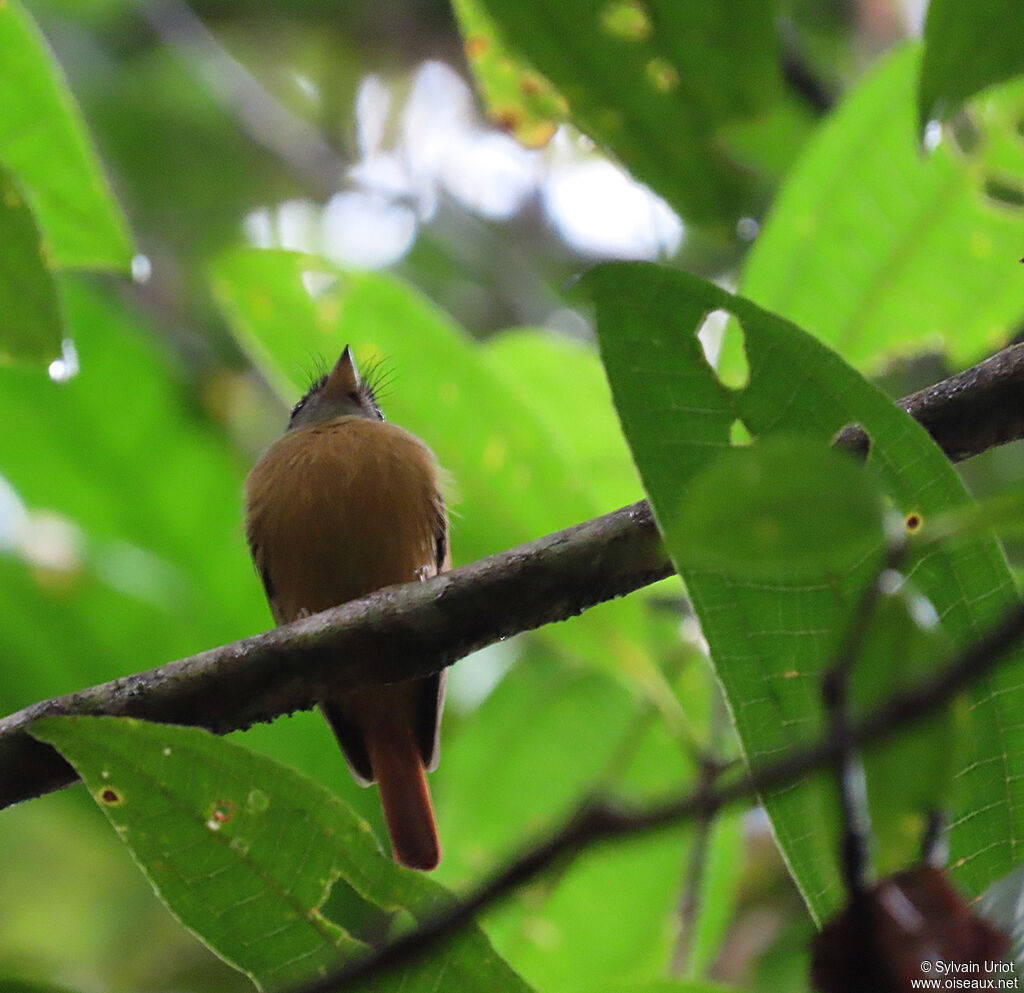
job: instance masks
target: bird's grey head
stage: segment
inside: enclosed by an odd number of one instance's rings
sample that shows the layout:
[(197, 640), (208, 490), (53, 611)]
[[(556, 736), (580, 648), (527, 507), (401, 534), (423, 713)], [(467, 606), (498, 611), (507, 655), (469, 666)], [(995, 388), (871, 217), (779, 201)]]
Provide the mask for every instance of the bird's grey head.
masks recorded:
[(373, 420), (384, 421), (384, 416), (377, 402), (372, 385), (361, 379), (352, 356), (350, 348), (347, 344), (333, 370), (318, 378), (292, 410), (288, 426), (288, 431), (307, 425), (325, 423), (336, 418), (346, 416), (358, 416)]

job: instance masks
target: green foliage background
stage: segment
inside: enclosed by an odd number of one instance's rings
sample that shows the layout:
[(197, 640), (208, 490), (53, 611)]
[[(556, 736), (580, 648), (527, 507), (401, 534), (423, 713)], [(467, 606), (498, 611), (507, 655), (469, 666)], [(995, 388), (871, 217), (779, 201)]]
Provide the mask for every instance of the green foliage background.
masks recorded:
[[(4, 712), (264, 630), (271, 622), (241, 537), (240, 486), (250, 464), (280, 429), (312, 366), (351, 341), (361, 362), (385, 358), (395, 377), (385, 412), (427, 440), (456, 480), (453, 556), (460, 565), (649, 495), (708, 643), (711, 665), (677, 579), (480, 653), (454, 667), (441, 766), (432, 780), (446, 856), (434, 880), (396, 869), (380, 852), (376, 794), (355, 787), (323, 722), (305, 713), (219, 741), (201, 732), (101, 720), (53, 721), (37, 729), (76, 765), (87, 785), (0, 812), (0, 989), (230, 991), (286, 987), (421, 919), (564, 818), (595, 789), (637, 802), (695, 786), (699, 752), (757, 760), (809, 739), (822, 726), (818, 681), (894, 526), (915, 511), (926, 523), (874, 618), (853, 687), (862, 710), (976, 637), (1017, 595), (1010, 567), (991, 530), (930, 542), (929, 523), (971, 513), (972, 499), (1020, 485), (1019, 452), (995, 451), (957, 473), (914, 422), (886, 401), (1006, 344), (1024, 317), (1024, 15), (1008, 0), (961, 5), (933, 0), (922, 41), (902, 39), (897, 14), (812, 3), (468, 0), (374, 4), (195, 3), (213, 38), (294, 116), (316, 127), (342, 160), (354, 161), (353, 99), (366, 72), (384, 74), (399, 91), (420, 58), (445, 58), (476, 78), (488, 111), (535, 146), (566, 121), (662, 197), (686, 225), (682, 249), (663, 265), (605, 264), (570, 288), (569, 279), (601, 260), (574, 253), (534, 211), (502, 226), (448, 201), (389, 272), (351, 272), (313, 254), (252, 247), (243, 233), (250, 210), (326, 191), (258, 142), (192, 48), (154, 30), (156, 3), (8, 0), (0, 9), (0, 700)], [(743, 811), (587, 853), (493, 909), (450, 949), (386, 982), (391, 989), (598, 991), (806, 990), (807, 938), (840, 905), (834, 784), (824, 774), (765, 801), (772, 830)], [(935, 805), (950, 808), (953, 878), (973, 897), (1015, 868), (1024, 834), (1019, 658), (962, 702), (865, 759), (878, 869), (887, 872), (914, 860), (925, 816)], [(873, 440), (867, 469), (836, 461), (821, 446), (849, 420), (864, 422)], [(730, 320), (715, 369), (695, 338), (710, 311)], [(795, 56), (840, 99), (831, 113), (783, 67)], [(574, 307), (575, 338), (539, 325)]]

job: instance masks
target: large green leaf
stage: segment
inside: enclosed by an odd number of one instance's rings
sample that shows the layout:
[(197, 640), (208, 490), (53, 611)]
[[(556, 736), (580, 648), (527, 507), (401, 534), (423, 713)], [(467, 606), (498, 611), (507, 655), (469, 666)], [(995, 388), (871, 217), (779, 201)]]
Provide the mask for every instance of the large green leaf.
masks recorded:
[[(450, 898), (444, 889), (420, 874), (398, 867), (380, 851), (367, 825), (325, 789), (282, 766), (201, 730), (111, 718), (46, 718), (33, 726), (33, 733), (67, 756), (162, 898), (183, 923), (226, 960), (248, 973), (262, 989), (282, 988), (319, 975), (365, 952), (368, 944), (322, 913), (330, 889), (345, 884), (384, 919), (403, 910), (422, 921), (444, 909)], [(435, 990), (442, 974), (462, 991), (525, 991), (529, 988), (497, 957), (480, 931), (470, 929), (431, 959), (388, 979), (387, 989)]]
[(127, 270), (132, 251), (125, 223), (105, 181), (80, 116), (60, 70), (48, 46), (19, 0), (7, 0), (0, 9), (0, 158), (18, 178), (38, 216), (49, 245), (54, 265)]
[(90, 285), (83, 277), (59, 276), (68, 323), (79, 342), (80, 374), (58, 385), (27, 367), (0, 368), (0, 473), (18, 495), (50, 558), (41, 558), (30, 549), (18, 557), (0, 556), (0, 706), (9, 709), (148, 667), (250, 634), (267, 625), (263, 596), (246, 552), (240, 524), (241, 485), (246, 465), (219, 430), (187, 401), (182, 374), (167, 351), (146, 336), (136, 314), (111, 290)]
[(925, 26), (925, 53), (921, 71), (918, 97), (919, 119), (921, 128), (935, 113), (948, 118), (968, 98), (986, 87), (1024, 73), (1024, 37), (1020, 5), (1014, 0), (971, 0), (970, 4), (951, 0), (930, 0)]
[(0, 267), (0, 362), (11, 359), (47, 363), (58, 356), (63, 335), (60, 305), (53, 276), (49, 269), (42, 240), (32, 212), (11, 176), (0, 166), (0, 243), (3, 247), (3, 258)]
[(713, 4), (670, 0), (608, 0), (598, 6), (585, 0), (542, 0), (528, 5), (515, 0), (479, 0), (508, 46), (547, 77), (567, 100), (571, 121), (618, 157), (637, 179), (649, 185), (683, 215), (699, 221), (735, 219), (748, 195), (746, 179), (713, 139), (716, 128), (727, 121), (751, 116), (767, 108), (776, 95), (779, 76), (771, 7), (756, 0), (730, 0)]
[(812, 138), (779, 195), (750, 256), (741, 284), (743, 294), (765, 308), (786, 316), (839, 351), (851, 364), (875, 369), (891, 355), (944, 346), (959, 363), (1003, 343), (1024, 312), (1024, 285), (1018, 265), (1024, 233), (1024, 212), (998, 195), (999, 184), (1020, 187), (1024, 179), (1024, 148), (1015, 129), (1024, 106), (1024, 87), (1017, 85), (992, 94), (977, 106), (978, 142), (969, 152), (957, 149), (949, 136), (927, 156), (915, 141), (914, 88), (920, 50), (909, 46), (891, 54), (855, 89)]
[[(872, 441), (868, 464), (900, 514), (917, 513), (923, 534), (931, 517), (967, 504), (970, 499), (948, 461), (920, 427), (832, 353), (791, 324), (715, 286), (681, 273), (646, 265), (601, 266), (583, 280), (597, 306), (599, 338), (620, 417), (660, 523), (669, 532), (694, 476), (729, 448), (732, 425), (738, 418), (753, 435), (800, 431), (827, 444), (838, 429), (852, 420), (864, 425)], [(852, 603), (873, 569), (870, 559), (837, 575), (823, 573), (815, 581), (683, 567), (683, 572), (750, 762), (759, 762), (815, 735), (821, 728), (819, 675), (833, 652)], [(965, 757), (958, 767), (952, 840), (954, 874), (975, 894), (1015, 863), (1024, 827), (1024, 729), (1015, 715), (1024, 703), (1023, 661), (1019, 655), (972, 690)], [(952, 644), (968, 644), (1018, 599), (1004, 559), (994, 539), (961, 537), (911, 556), (906, 573), (932, 604)], [(812, 913), (820, 920), (842, 901), (831, 781), (818, 777), (765, 798), (781, 846)], [(742, 322), (750, 379), (745, 389), (727, 390), (707, 365), (695, 335), (708, 311), (725, 310)], [(670, 548), (677, 562), (685, 561), (685, 549)]]
[(560, 439), (562, 449), (571, 452), (575, 467), (599, 507), (610, 510), (634, 501), (640, 497), (641, 487), (626, 444), (619, 431), (606, 380), (596, 349), (573, 339), (534, 329), (517, 329), (500, 333), (487, 341), (482, 349), (496, 375), (506, 382), (543, 422), (549, 432)]

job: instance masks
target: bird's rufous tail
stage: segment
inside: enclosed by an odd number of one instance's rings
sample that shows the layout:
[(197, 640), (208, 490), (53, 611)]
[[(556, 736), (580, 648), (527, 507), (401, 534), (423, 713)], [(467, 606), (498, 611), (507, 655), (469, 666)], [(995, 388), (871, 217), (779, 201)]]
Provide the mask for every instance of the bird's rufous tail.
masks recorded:
[(440, 845), (422, 758), (407, 725), (405, 732), (381, 734), (379, 728), (364, 729), (366, 744), (375, 779), (379, 788), (382, 806), (395, 860), (410, 868), (429, 871), (436, 868), (440, 860)]

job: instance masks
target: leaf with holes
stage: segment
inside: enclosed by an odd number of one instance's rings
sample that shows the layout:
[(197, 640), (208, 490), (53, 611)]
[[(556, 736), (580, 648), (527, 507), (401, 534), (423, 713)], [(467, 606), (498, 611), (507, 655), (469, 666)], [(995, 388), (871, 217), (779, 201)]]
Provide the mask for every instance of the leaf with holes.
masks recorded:
[(0, 92), (0, 159), (17, 177), (37, 215), (52, 249), (54, 264), (59, 267), (84, 267), (128, 270), (132, 251), (124, 220), (110, 192), (76, 106), (55, 59), (33, 21), (18, 0), (10, 0), (0, 5)]
[[(417, 873), (398, 867), (380, 851), (368, 826), (325, 788), (272, 761), (201, 730), (113, 718), (67, 717), (42, 719), (32, 726), (33, 735), (57, 748), (70, 761), (159, 894), (178, 918), (224, 959), (248, 974), (263, 989), (280, 989), (320, 975), (360, 955), (389, 931), (394, 915), (405, 911), (420, 921), (447, 907), (450, 897), (446, 890)], [(528, 986), (497, 956), (480, 930), (467, 931), (434, 957), (395, 974), (385, 985), (405, 992), (435, 990), (440, 976), (462, 991), (527, 993)], [(358, 934), (327, 918), (323, 907), (332, 888), (352, 890), (350, 902), (360, 908)]]
[(49, 361), (59, 356), (63, 334), (61, 310), (53, 275), (49, 269), (42, 240), (32, 212), (11, 176), (0, 167), (0, 243), (3, 247), (3, 264), (0, 268), (0, 361), (17, 360), (37, 363)]
[[(716, 286), (681, 273), (641, 264), (615, 264), (597, 267), (582, 280), (596, 306), (599, 339), (619, 415), (659, 521), (671, 540), (673, 521), (697, 474), (730, 448), (732, 425), (739, 419), (754, 436), (800, 432), (826, 445), (846, 423), (861, 422), (872, 439), (867, 465), (900, 514), (913, 518), (913, 534), (926, 535), (931, 519), (971, 503), (955, 471), (921, 427), (833, 353), (792, 324)], [(739, 567), (716, 570), (686, 566), (686, 549), (671, 546), (707, 638), (749, 761), (756, 764), (816, 735), (822, 729), (819, 676), (875, 563), (868, 560), (842, 574), (770, 579)], [(973, 689), (966, 724), (966, 753), (957, 770), (954, 824), (951, 839), (954, 876), (973, 894), (1013, 866), (1024, 834), (1024, 727), (1018, 718), (1024, 703), (1024, 658), (1018, 653)], [(1018, 599), (1002, 552), (990, 535), (978, 535), (913, 549), (905, 572), (932, 604), (952, 645), (968, 645)], [(844, 901), (837, 865), (834, 790), (828, 777), (818, 776), (765, 798), (781, 847), (813, 915), (823, 920)], [(706, 362), (695, 334), (708, 312), (718, 309), (731, 313), (742, 324), (750, 381), (734, 391), (722, 385)]]
[(926, 47), (921, 71), (918, 98), (919, 122), (922, 129), (930, 118), (937, 114), (943, 118), (949, 118), (966, 99), (985, 88), (1024, 73), (1024, 33), (1020, 19), (1021, 8), (1018, 0), (972, 0), (967, 4), (953, 0), (931, 0), (928, 7), (924, 36)]
[(721, 0), (715, 3), (680, 3), (675, 0), (610, 0), (596, 5), (588, 0), (541, 0), (527, 5), (517, 0), (478, 0), (507, 46), (541, 72), (567, 100), (571, 122), (613, 153), (638, 180), (650, 186), (681, 214), (696, 221), (734, 220), (752, 194), (749, 177), (726, 156), (714, 133), (726, 122), (755, 116), (769, 106), (778, 91), (779, 78), (772, 8), (758, 0)]
[(1024, 112), (1024, 85), (1016, 84), (995, 91), (975, 106), (977, 134), (958, 149), (948, 128), (939, 146), (925, 155), (917, 145), (914, 88), (920, 52), (907, 46), (888, 57), (856, 87), (810, 142), (782, 189), (749, 258), (740, 287), (746, 297), (790, 319), (831, 346), (858, 368), (874, 370), (893, 356), (942, 347), (960, 364), (1004, 343), (1024, 312), (1024, 273), (1019, 264), (1024, 236), (1024, 141), (1016, 126)]

